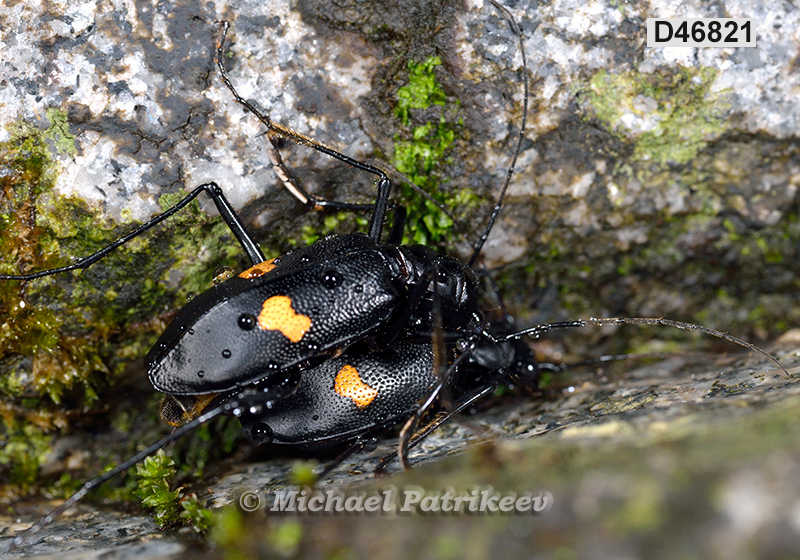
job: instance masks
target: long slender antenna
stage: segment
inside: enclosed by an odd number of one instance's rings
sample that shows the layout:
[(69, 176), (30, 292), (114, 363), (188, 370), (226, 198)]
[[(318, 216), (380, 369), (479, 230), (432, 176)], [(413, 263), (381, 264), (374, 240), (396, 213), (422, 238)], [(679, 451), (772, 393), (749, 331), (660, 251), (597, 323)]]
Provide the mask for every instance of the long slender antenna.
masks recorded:
[(529, 94), (527, 59), (524, 47), (524, 37), (512, 14), (503, 6), (499, 4), (494, 0), (490, 0), (491, 4), (505, 15), (515, 33), (518, 37), (522, 63), (523, 82), (524, 92), (522, 107), (523, 111), (516, 145), (510, 166), (509, 165), (499, 198), (492, 211), (487, 227), (476, 245), (468, 264), (471, 268), (478, 258), (485, 243), (502, 208), (505, 196), (512, 177), (515, 171), (515, 167), (521, 148), (527, 121), (527, 109)]
[(684, 330), (691, 330), (696, 331), (732, 342), (764, 356), (779, 368), (783, 373), (784, 378), (790, 379), (791, 375), (785, 367), (776, 358), (766, 351), (755, 345), (731, 334), (700, 325), (661, 318), (591, 318), (584, 320), (558, 322), (539, 325), (524, 329), (497, 339), (498, 342), (503, 342), (523, 336), (537, 336), (551, 330), (565, 328), (577, 328), (587, 326), (601, 326), (625, 324), (646, 325), (656, 325), (672, 327)]
[(60, 505), (14, 539), (6, 553), (24, 544), (26, 540), (34, 535), (83, 498), (89, 491), (130, 468), (146, 457), (154, 453), (166, 445), (219, 415), (228, 412), (240, 404), (235, 400), (220, 405), (201, 415), (162, 438), (111, 470), (87, 482), (76, 492)]

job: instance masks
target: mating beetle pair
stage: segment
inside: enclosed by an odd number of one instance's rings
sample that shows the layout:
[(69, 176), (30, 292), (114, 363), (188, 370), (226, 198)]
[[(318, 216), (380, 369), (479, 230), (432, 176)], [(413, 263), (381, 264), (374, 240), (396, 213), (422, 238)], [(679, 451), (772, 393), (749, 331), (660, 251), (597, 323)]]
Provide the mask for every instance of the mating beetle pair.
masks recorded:
[[(332, 151), (313, 140), (272, 122), (235, 91), (220, 61), (228, 25), (216, 53), (219, 72), (235, 99), (267, 126), (272, 148), (269, 155), (278, 175), (292, 192), (298, 193), (310, 204), (351, 207), (345, 203), (315, 201), (302, 191), (283, 164), (272, 136), (288, 137), (378, 176), (378, 195), (372, 211), (368, 234), (335, 235), (267, 262), (215, 184), (195, 189), (209, 194), (253, 263), (251, 268), (194, 298), (180, 311), (146, 359), (152, 385), (169, 395), (162, 404), (162, 417), (176, 425), (195, 419), (211, 402), (224, 402), (241, 418), (246, 431), (256, 440), (299, 445), (330, 444), (349, 440), (409, 418), (407, 428), (414, 427), (442, 387), (456, 383), (455, 364), (448, 358), (457, 340), (469, 350), (462, 354), (470, 376), (505, 371), (535, 388), (538, 374), (532, 353), (523, 344), (500, 341), (490, 334), (479, 310), (479, 282), (471, 268), (491, 228), (489, 224), (469, 266), (422, 246), (401, 246), (405, 209), (394, 207), (395, 219), (387, 243), (380, 242), (392, 184), (382, 171)], [(398, 456), (403, 464), (413, 430), (406, 428)], [(480, 375), (479, 395), (493, 385)], [(524, 116), (517, 147), (524, 133)], [(443, 341), (442, 332), (450, 338), (449, 346)]]

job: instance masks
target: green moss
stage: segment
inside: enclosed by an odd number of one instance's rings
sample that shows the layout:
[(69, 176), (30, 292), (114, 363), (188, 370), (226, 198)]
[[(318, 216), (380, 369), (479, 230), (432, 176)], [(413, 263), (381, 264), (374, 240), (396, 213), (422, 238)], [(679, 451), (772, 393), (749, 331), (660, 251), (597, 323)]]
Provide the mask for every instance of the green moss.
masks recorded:
[[(29, 356), (31, 360), (30, 370), (9, 372), (10, 381), (1, 385), (0, 390), (7, 396), (18, 397), (25, 388), (38, 395), (47, 395), (57, 405), (65, 391), (82, 382), (87, 403), (95, 400), (97, 395), (90, 379), (96, 373), (104, 374), (108, 371), (94, 348), (94, 342), (66, 328), (64, 289), (53, 279), (43, 279), (28, 285), (13, 281), (0, 282), (0, 311), (5, 319), (0, 327), (0, 360), (6, 364), (13, 363), (18, 356)], [(13, 139), (0, 144), (0, 166), (11, 171), (0, 178), (0, 272), (10, 274), (59, 266), (59, 246), (54, 231), (64, 218), (44, 210), (41, 203), (55, 183), (59, 166), (52, 156), (48, 140), (54, 140), (59, 149), (68, 151), (65, 122), (61, 113), (48, 111), (52, 124), (45, 132), (22, 123), (12, 128)], [(23, 376), (27, 378), (25, 387), (19, 387)], [(81, 316), (74, 324), (85, 319)]]
[(147, 458), (140, 464), (136, 466), (137, 485), (135, 493), (142, 501), (142, 505), (153, 510), (154, 520), (162, 526), (173, 524), (181, 520), (185, 523), (189, 524), (198, 532), (203, 533), (207, 531), (212, 523), (212, 512), (206, 508), (200, 505), (195, 494), (182, 498), (181, 487), (171, 491), (172, 480), (176, 472), (175, 462), (160, 449), (155, 455)]
[(291, 484), (298, 486), (302, 486), (313, 487), (317, 480), (314, 470), (318, 465), (316, 461), (298, 461), (293, 466), (289, 476)]
[[(450, 195), (442, 189), (447, 181), (442, 174), (442, 168), (462, 125), (459, 115), (460, 104), (457, 99), (447, 103), (448, 109), (444, 108), (448, 97), (435, 77), (434, 68), (441, 64), (441, 58), (433, 56), (420, 63), (409, 62), (408, 84), (397, 91), (397, 103), (395, 114), (402, 124), (401, 132), (395, 136), (393, 163), (397, 170), (407, 176), (409, 180), (429, 194), (433, 199), (451, 212), (462, 211), (477, 204), (477, 197), (467, 188)], [(404, 184), (402, 198), (409, 212), (407, 231), (411, 232), (409, 241), (422, 244), (442, 241), (453, 226), (453, 222), (435, 203)], [(437, 111), (427, 111), (435, 106), (442, 108)]]
[[(727, 127), (725, 113), (729, 107), (720, 94), (711, 90), (717, 71), (710, 68), (680, 68), (672, 74), (626, 72), (613, 75), (602, 69), (578, 90), (592, 116), (615, 135), (633, 146), (632, 161), (650, 161), (662, 166), (669, 163), (684, 164), (692, 160), (707, 144), (709, 137), (719, 136)], [(631, 118), (635, 119), (646, 118), (650, 130), (633, 130), (624, 124), (624, 120)]]
[(235, 506), (229, 506), (222, 509), (218, 514), (213, 517), (213, 523), (210, 535), (211, 540), (221, 546), (232, 549), (240, 545), (246, 536), (246, 529), (243, 515)]
[(143, 506), (153, 509), (153, 515), (156, 522), (163, 526), (174, 523), (179, 518), (178, 503), (181, 488), (170, 490), (170, 481), (175, 473), (175, 464), (171, 457), (166, 456), (162, 449), (157, 454), (147, 458), (136, 467), (136, 475), (138, 479), (138, 487), (135, 493), (141, 498)]
[(409, 61), (408, 66), (409, 72), (408, 76), (409, 84), (398, 89), (397, 94), (398, 103), (394, 113), (400, 119), (402, 124), (406, 126), (410, 125), (410, 109), (426, 109), (433, 105), (444, 106), (447, 98), (446, 94), (436, 80), (434, 73), (434, 68), (442, 63), (441, 58), (437, 56), (433, 56), (420, 63)]
[(213, 515), (212, 511), (200, 505), (197, 499), (196, 494), (192, 493), (180, 502), (180, 506), (183, 510), (180, 514), (180, 518), (187, 524), (191, 526), (197, 533), (206, 533), (211, 527), (213, 523)]
[(324, 216), (321, 228), (307, 224), (302, 227), (300, 239), (296, 240), (290, 239), (288, 240), (291, 245), (311, 245), (319, 239), (328, 235), (341, 233), (343, 231), (354, 231), (352, 230), (364, 231), (368, 225), (369, 221), (367, 218), (348, 212), (338, 212), (334, 214), (329, 214)]
[(295, 520), (285, 520), (276, 525), (270, 526), (267, 535), (267, 540), (282, 557), (289, 557), (295, 555), (298, 551), (303, 535), (303, 527), (301, 523)]
[(6, 421), (5, 426), (7, 435), (0, 449), (0, 471), (4, 474), (3, 479), (8, 486), (4, 490), (4, 494), (13, 493), (19, 495), (24, 495), (36, 488), (38, 469), (50, 449), (50, 437), (42, 433), (42, 429), (30, 423), (21, 423)]

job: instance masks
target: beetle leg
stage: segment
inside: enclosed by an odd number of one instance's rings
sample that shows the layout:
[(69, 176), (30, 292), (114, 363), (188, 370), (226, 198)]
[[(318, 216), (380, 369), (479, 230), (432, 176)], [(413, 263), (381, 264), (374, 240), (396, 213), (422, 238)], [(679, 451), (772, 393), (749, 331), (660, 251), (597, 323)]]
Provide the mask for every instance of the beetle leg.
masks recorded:
[(212, 199), (219, 211), (222, 218), (244, 250), (254, 265), (265, 261), (266, 259), (259, 247), (247, 232), (241, 220), (216, 183), (211, 182), (199, 186), (173, 206), (164, 212), (155, 216), (148, 221), (104, 248), (86, 257), (81, 258), (73, 264), (57, 268), (24, 275), (0, 275), (0, 280), (31, 280), (79, 269), (85, 269), (103, 258), (116, 249), (170, 217), (186, 206), (200, 194), (205, 193)]
[[(222, 62), (224, 44), (230, 24), (226, 21), (222, 21), (223, 30), (221, 38), (217, 45), (215, 60), (223, 81), (236, 101), (268, 128), (267, 135), (270, 141), (269, 158), (278, 176), (289, 191), (305, 205), (313, 207), (329, 207), (341, 209), (373, 209), (368, 234), (374, 241), (379, 242), (389, 204), (389, 197), (392, 183), (385, 172), (378, 168), (340, 153), (310, 137), (274, 121), (268, 116), (259, 111), (254, 105), (239, 95), (229, 78)], [(335, 159), (372, 174), (378, 176), (378, 195), (374, 204), (354, 204), (335, 201), (326, 201), (315, 197), (306, 192), (292, 176), (283, 163), (279, 153), (276, 141), (278, 137), (286, 138), (302, 145), (308, 146)]]

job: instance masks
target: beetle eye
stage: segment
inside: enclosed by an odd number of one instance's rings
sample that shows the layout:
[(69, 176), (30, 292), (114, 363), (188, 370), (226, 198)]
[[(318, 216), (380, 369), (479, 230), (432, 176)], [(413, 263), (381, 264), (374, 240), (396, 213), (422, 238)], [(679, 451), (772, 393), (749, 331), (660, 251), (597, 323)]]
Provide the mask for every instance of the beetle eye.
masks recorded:
[(251, 314), (246, 313), (241, 315), (238, 319), (238, 324), (241, 329), (246, 330), (252, 330), (255, 326), (256, 322), (256, 318)]

